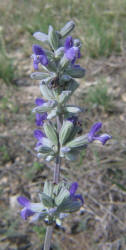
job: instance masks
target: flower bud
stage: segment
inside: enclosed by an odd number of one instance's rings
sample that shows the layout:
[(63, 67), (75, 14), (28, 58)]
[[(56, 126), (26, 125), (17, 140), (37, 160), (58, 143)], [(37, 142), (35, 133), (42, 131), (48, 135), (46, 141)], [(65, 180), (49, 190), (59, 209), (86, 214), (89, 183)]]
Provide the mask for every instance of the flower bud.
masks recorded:
[(71, 113), (77, 113), (82, 112), (82, 109), (79, 107), (72, 105), (71, 106), (69, 105), (67, 106), (65, 106), (64, 111)]
[(60, 34), (62, 38), (66, 36), (74, 29), (75, 25), (74, 21), (71, 21), (67, 22), (65, 26), (60, 30)]
[(81, 43), (79, 39), (74, 39), (74, 46), (77, 47), (81, 47)]
[(67, 141), (72, 132), (74, 128), (74, 126), (72, 122), (68, 121), (64, 121), (63, 125), (60, 131), (59, 138), (61, 145), (64, 145)]

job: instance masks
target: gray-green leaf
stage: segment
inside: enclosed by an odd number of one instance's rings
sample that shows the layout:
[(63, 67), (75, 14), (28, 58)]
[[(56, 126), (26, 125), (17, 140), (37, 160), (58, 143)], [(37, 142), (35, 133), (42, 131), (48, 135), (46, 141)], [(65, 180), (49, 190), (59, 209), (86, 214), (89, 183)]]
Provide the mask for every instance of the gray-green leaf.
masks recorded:
[(72, 105), (68, 105), (64, 107), (64, 111), (71, 113), (77, 113), (82, 112), (82, 109), (79, 107)]
[(52, 26), (50, 24), (48, 32), (48, 39), (51, 46), (53, 50), (57, 50), (58, 48), (59, 43), (59, 39), (57, 34), (54, 30)]
[(44, 33), (40, 32), (35, 32), (33, 35), (36, 39), (43, 42), (47, 42), (48, 40), (48, 35)]
[(44, 127), (43, 125), (46, 136), (51, 140), (51, 142), (55, 145), (59, 144), (58, 143), (58, 139), (56, 129), (54, 128), (52, 123), (48, 122), (46, 122), (45, 124), (44, 122)]
[(85, 135), (83, 135), (74, 139), (66, 144), (65, 146), (70, 147), (72, 149), (79, 148), (87, 145), (88, 143), (88, 138), (87, 134)]
[(57, 206), (59, 206), (65, 198), (69, 197), (70, 196), (70, 192), (64, 187), (62, 187), (58, 195), (57, 197), (56, 195), (55, 202)]
[(45, 207), (52, 208), (53, 206), (53, 199), (46, 194), (44, 193), (42, 193), (40, 194), (42, 202)]
[(48, 73), (40, 72), (34, 72), (31, 74), (31, 78), (34, 79), (38, 80), (42, 80), (49, 77), (50, 75)]
[(74, 126), (72, 122), (68, 121), (64, 121), (59, 134), (59, 140), (61, 145), (64, 145), (72, 132), (74, 128)]

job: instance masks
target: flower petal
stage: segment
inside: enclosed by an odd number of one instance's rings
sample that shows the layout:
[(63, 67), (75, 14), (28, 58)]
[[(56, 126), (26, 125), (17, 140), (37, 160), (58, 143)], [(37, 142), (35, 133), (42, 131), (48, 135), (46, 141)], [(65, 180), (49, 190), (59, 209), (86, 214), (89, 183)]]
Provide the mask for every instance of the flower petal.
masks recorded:
[(43, 113), (43, 114), (36, 113), (36, 125), (39, 126), (43, 126), (44, 122), (44, 120), (48, 119), (47, 118), (47, 113)]
[(40, 63), (43, 65), (47, 65), (48, 64), (48, 60), (46, 56), (47, 55), (41, 55), (40, 57), (39, 55)]
[(32, 49), (35, 55), (45, 55), (45, 53), (42, 47), (38, 45), (36, 45), (36, 44), (32, 46)]
[(33, 61), (33, 64), (34, 70), (38, 70), (38, 63), (35, 61)]
[(78, 119), (78, 117), (76, 116), (72, 116), (66, 119), (71, 122), (75, 125)]
[(65, 54), (67, 58), (67, 59), (71, 61), (75, 59), (76, 55), (76, 52), (73, 47), (69, 49), (65, 52)]
[(30, 221), (32, 223), (36, 222), (37, 221), (38, 221), (42, 214), (44, 214), (46, 217), (46, 214), (45, 213), (40, 213), (42, 212), (38, 213), (35, 213), (32, 217)]
[(88, 134), (88, 138), (89, 142), (92, 142), (93, 140), (94, 135), (95, 137), (96, 132), (98, 132), (102, 126), (102, 123), (100, 122), (98, 122), (94, 124), (91, 128)]
[(84, 200), (81, 194), (77, 194), (73, 196), (75, 197), (74, 198), (77, 200), (79, 199), (79, 201), (80, 199), (83, 205), (84, 201)]
[(40, 130), (36, 130), (38, 129), (34, 130), (34, 137), (38, 140), (40, 140), (44, 137), (46, 137), (44, 133)]
[(25, 207), (26, 208), (22, 209), (21, 214), (22, 219), (26, 220), (28, 217), (34, 215), (34, 212), (33, 212), (29, 209)]
[(30, 203), (30, 201), (26, 198), (22, 196), (21, 196), (17, 198), (18, 203), (22, 206), (24, 207), (28, 207), (28, 206)]
[(65, 51), (71, 48), (72, 46), (73, 48), (73, 40), (71, 36), (68, 36), (65, 41), (64, 47), (65, 49)]
[(37, 106), (42, 106), (45, 102), (45, 100), (41, 98), (36, 98), (35, 103)]
[(99, 136), (95, 136), (94, 139), (94, 140), (98, 140), (104, 145), (108, 140), (112, 138), (113, 137), (107, 134), (103, 134)]
[(76, 182), (75, 182), (71, 184), (70, 189), (69, 189), (71, 197), (73, 195), (74, 195), (78, 187), (78, 183)]

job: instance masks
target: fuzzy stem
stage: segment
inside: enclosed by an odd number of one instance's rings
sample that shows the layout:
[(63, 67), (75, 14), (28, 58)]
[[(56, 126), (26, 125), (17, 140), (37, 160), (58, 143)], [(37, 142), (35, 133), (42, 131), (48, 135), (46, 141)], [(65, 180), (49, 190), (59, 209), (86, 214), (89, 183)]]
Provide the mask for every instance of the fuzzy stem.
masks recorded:
[[(53, 183), (57, 184), (59, 183), (60, 175), (60, 167), (61, 163), (60, 152), (60, 147), (59, 138), (58, 141), (58, 151), (56, 159), (56, 164), (54, 170), (54, 172)], [(44, 250), (50, 250), (51, 241), (53, 229), (53, 225), (49, 225), (48, 227), (47, 225), (47, 229), (45, 239), (44, 246)], [(57, 129), (58, 135), (61, 127), (62, 122), (62, 118), (61, 116), (57, 116)]]
[(51, 241), (52, 235), (53, 227), (54, 226), (51, 225), (47, 226), (47, 227), (45, 239), (44, 246), (44, 250), (50, 250)]

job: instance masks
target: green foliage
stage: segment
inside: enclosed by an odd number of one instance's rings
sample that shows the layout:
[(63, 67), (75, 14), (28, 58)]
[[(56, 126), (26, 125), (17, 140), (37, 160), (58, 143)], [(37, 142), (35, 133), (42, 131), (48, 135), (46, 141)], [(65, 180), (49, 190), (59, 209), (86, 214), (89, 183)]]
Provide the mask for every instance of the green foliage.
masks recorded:
[(105, 111), (109, 111), (110, 107), (111, 109), (112, 103), (112, 95), (111, 97), (108, 93), (108, 89), (106, 84), (103, 80), (99, 82), (98, 83), (96, 86), (89, 87), (88, 90), (87, 96), (85, 100), (85, 102), (97, 107), (97, 106), (101, 106), (103, 107)]
[[(13, 113), (17, 113), (19, 109), (20, 108), (16, 105), (15, 104), (15, 103), (9, 100), (9, 97), (3, 97), (1, 100), (0, 108), (4, 111), (8, 109), (10, 111)], [(3, 114), (2, 118), (3, 117), (2, 119), (4, 119), (4, 113)]]
[(0, 57), (0, 78), (2, 78), (5, 83), (8, 84), (12, 83), (12, 82), (14, 78), (14, 70), (13, 63), (12, 59), (7, 59), (9, 58), (3, 57), (5, 56), (1, 54)]
[(44, 2), (42, 7), (40, 7), (39, 11), (36, 12), (38, 13), (34, 13), (32, 17), (31, 22), (24, 22), (24, 28), (31, 34), (32, 34), (37, 31), (47, 32), (49, 24), (54, 25), (55, 21), (54, 23), (54, 17), (52, 12), (50, 8), (44, 8)]
[(42, 226), (40, 226), (34, 225), (32, 228), (33, 230), (37, 235), (40, 240), (44, 239), (46, 231), (46, 228)]
[(12, 82), (14, 78), (15, 73), (14, 72), (13, 59), (9, 57), (8, 56), (6, 50), (5, 44), (2, 34), (1, 29), (0, 32), (0, 78), (4, 80), (3, 81), (7, 84), (13, 83)]
[(10, 156), (7, 148), (6, 145), (2, 145), (1, 147), (0, 145), (0, 153), (2, 154), (2, 158), (1, 156), (3, 162), (6, 162), (10, 160)]

